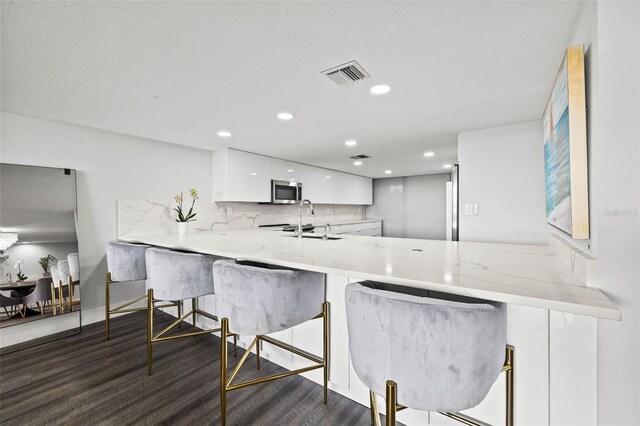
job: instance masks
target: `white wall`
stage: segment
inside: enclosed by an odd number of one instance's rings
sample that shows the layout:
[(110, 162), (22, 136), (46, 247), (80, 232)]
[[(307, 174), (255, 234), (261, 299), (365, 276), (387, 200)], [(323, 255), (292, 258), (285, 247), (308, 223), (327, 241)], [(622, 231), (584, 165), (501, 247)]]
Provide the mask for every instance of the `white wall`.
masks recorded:
[(597, 84), (588, 88), (597, 90), (596, 104), (591, 114), (595, 126), (592, 138), (592, 159), (598, 165), (589, 178), (593, 189), (597, 192), (597, 206), (592, 223), (596, 225), (596, 244), (601, 287), (622, 310), (622, 322), (598, 320), (598, 423), (605, 425), (640, 425), (640, 176), (640, 2), (597, 2), (597, 14), (597, 54)]
[(23, 260), (21, 267), (23, 273), (30, 279), (41, 277), (44, 271), (38, 263), (38, 259), (51, 254), (59, 260), (65, 260), (68, 254), (78, 252), (78, 247), (77, 243), (32, 243), (28, 244), (15, 244), (7, 249), (6, 252), (11, 257), (5, 262), (0, 265), (0, 281), (6, 280), (6, 274), (10, 272), (15, 282), (17, 270), (13, 268), (18, 260)]
[[(81, 267), (83, 323), (104, 319), (104, 276), (106, 272), (105, 243), (117, 237), (116, 222), (116, 199), (168, 199), (180, 191), (194, 186), (203, 194), (211, 194), (212, 188), (211, 152), (203, 150), (181, 146), (10, 113), (2, 111), (0, 161), (7, 163), (73, 168), (77, 170), (78, 204), (78, 241)], [(129, 291), (119, 288), (120, 292), (113, 292), (115, 301), (124, 300), (134, 294), (144, 292), (143, 286)]]
[[(542, 122), (537, 120), (504, 126), (460, 133), (458, 137), (459, 179), (459, 240), (510, 243), (544, 244), (548, 243), (548, 230), (545, 217), (544, 162), (542, 145)], [(478, 204), (480, 213), (476, 216), (464, 215), (464, 205), (468, 204)]]
[[(640, 2), (584, 2), (566, 46), (584, 45), (587, 88), (590, 213), (590, 241), (572, 241), (596, 257), (599, 273), (598, 286), (622, 309), (622, 321), (597, 320), (597, 423), (604, 425), (640, 425), (640, 141)], [(539, 125), (534, 122), (459, 134), (460, 181), (460, 202), (480, 203), (480, 217), (461, 215), (461, 240), (499, 241), (505, 223), (513, 231), (510, 242), (534, 238), (542, 242), (545, 232), (558, 233), (544, 223), (544, 203), (542, 137)], [(530, 197), (540, 201), (540, 217), (531, 217), (527, 223), (494, 210), (511, 210)], [(501, 218), (492, 222), (481, 219), (487, 211), (486, 201), (493, 203), (491, 212)], [(506, 157), (504, 150), (510, 140), (521, 141), (523, 150), (511, 150)], [(492, 189), (485, 186), (499, 179), (513, 180), (515, 175), (519, 189), (511, 182), (500, 183)], [(535, 183), (542, 186), (534, 191), (524, 182)], [(471, 143), (481, 141), (486, 150), (478, 151), (482, 147)], [(552, 423), (556, 418), (552, 407), (550, 415)], [(567, 402), (575, 398), (565, 395)], [(591, 375), (591, 370), (582, 374)]]
[(383, 237), (391, 237), (431, 239), (445, 240), (446, 231), (446, 200), (445, 183), (450, 180), (450, 174), (441, 174), (377, 179), (373, 179), (373, 206), (366, 206), (366, 218), (383, 220)]

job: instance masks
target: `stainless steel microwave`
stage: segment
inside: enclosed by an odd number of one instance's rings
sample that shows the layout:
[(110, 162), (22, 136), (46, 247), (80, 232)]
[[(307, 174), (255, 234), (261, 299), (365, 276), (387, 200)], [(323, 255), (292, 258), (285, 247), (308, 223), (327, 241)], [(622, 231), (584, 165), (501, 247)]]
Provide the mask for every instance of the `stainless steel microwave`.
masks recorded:
[(292, 204), (299, 203), (302, 199), (302, 183), (293, 181), (291, 182), (288, 181), (272, 180), (271, 197), (271, 202), (274, 204)]

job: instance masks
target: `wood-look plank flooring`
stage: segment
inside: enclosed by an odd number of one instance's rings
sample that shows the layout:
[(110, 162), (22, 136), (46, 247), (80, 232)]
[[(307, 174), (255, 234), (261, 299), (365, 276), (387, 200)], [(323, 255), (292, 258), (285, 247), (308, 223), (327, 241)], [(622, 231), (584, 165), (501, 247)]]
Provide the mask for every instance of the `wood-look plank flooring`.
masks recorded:
[[(146, 322), (144, 313), (135, 313), (112, 319), (111, 340), (105, 341), (103, 322), (83, 327), (82, 333), (0, 356), (0, 424), (5, 425), (140, 425), (220, 424), (219, 403), (219, 338), (213, 335), (203, 335), (154, 344), (154, 374), (148, 377), (146, 369)], [(322, 387), (298, 375), (273, 382), (229, 392), (227, 423), (231, 425), (370, 425), (370, 416), (367, 408), (330, 390), (328, 404), (324, 406)], [(254, 355), (250, 356), (237, 381), (284, 371), (280, 366), (262, 359), (260, 372), (256, 371)], [(157, 330), (169, 324), (173, 318), (160, 312), (156, 316)], [(228, 356), (233, 366), (244, 352), (238, 347), (238, 357)]]

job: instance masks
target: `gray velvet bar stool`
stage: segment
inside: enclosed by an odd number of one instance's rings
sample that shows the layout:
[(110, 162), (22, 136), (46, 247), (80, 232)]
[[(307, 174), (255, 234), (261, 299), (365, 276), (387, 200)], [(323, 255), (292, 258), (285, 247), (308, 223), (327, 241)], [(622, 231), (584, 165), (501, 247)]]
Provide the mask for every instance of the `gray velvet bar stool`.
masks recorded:
[[(227, 392), (304, 372), (320, 368), (324, 369), (324, 402), (327, 403), (328, 358), (329, 306), (325, 299), (325, 274), (290, 269), (258, 263), (228, 260), (218, 260), (213, 267), (213, 274), (216, 287), (216, 311), (221, 320), (221, 365), (220, 369), (221, 421), (223, 426), (226, 422), (226, 410)], [(232, 382), (255, 345), (258, 369), (260, 357), (259, 350), (260, 341), (267, 342), (311, 361), (314, 365), (286, 372), (239, 383)], [(312, 319), (323, 319), (323, 357), (319, 357), (265, 335), (291, 328)], [(227, 370), (227, 337), (229, 333), (256, 336), (230, 375)]]
[(506, 372), (506, 425), (513, 426), (513, 347), (506, 345), (506, 306), (501, 303), (431, 292), (428, 297), (422, 296), (427, 292), (386, 284), (367, 281), (348, 285), (345, 292), (350, 355), (354, 370), (362, 382), (370, 389), (371, 424), (381, 424), (376, 405), (376, 394), (386, 396), (386, 425), (395, 425), (396, 411), (409, 408), (440, 413), (468, 425), (481, 425), (477, 420), (457, 412), (477, 406), (485, 397), (501, 372)]
[[(146, 305), (142, 307), (130, 307), (133, 305), (147, 298), (146, 292), (142, 295), (132, 300), (130, 300), (114, 308), (111, 308), (111, 285), (116, 284), (131, 283), (137, 281), (143, 281), (147, 279), (145, 252), (150, 246), (142, 244), (135, 244), (115, 241), (111, 241), (106, 243), (106, 252), (108, 272), (106, 273), (105, 284), (105, 325), (106, 339), (110, 339), (110, 321), (112, 316), (117, 314), (140, 311), (146, 311)], [(177, 306), (180, 314), (183, 306), (179, 303), (172, 303), (166, 306)]]
[[(147, 276), (146, 286), (147, 290), (147, 350), (148, 374), (152, 374), (152, 344), (159, 342), (220, 331), (221, 328), (197, 330), (196, 322), (197, 314), (218, 322), (218, 317), (198, 308), (198, 298), (204, 296), (215, 296), (215, 290), (213, 276), (213, 264), (219, 257), (194, 253), (177, 251), (155, 248), (149, 248), (145, 252)], [(183, 301), (191, 298), (192, 309), (177, 319), (158, 333), (154, 333), (153, 326), (153, 317), (154, 309), (160, 307), (154, 303), (160, 301)], [(192, 319), (193, 331), (168, 335), (166, 334), (190, 316)], [(234, 335), (234, 344), (238, 336)]]

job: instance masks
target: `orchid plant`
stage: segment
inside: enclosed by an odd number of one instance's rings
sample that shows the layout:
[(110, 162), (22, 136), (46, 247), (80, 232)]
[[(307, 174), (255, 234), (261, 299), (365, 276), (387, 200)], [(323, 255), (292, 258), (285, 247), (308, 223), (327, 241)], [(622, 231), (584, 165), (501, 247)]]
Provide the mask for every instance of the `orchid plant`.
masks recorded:
[(20, 261), (17, 261), (14, 267), (14, 268), (18, 270), (18, 272), (16, 275), (18, 279), (18, 281), (25, 281), (27, 278), (28, 277), (24, 275), (21, 270), (21, 266), (23, 262), (23, 260), (18, 260)]
[(189, 192), (192, 199), (191, 205), (186, 215), (183, 210), (183, 199), (184, 201), (183, 192), (175, 196), (174, 198), (177, 204), (177, 206), (173, 210), (177, 212), (178, 216), (175, 222), (186, 222), (195, 221), (196, 213), (192, 212), (196, 201), (199, 197), (197, 189), (193, 188), (189, 188)]

